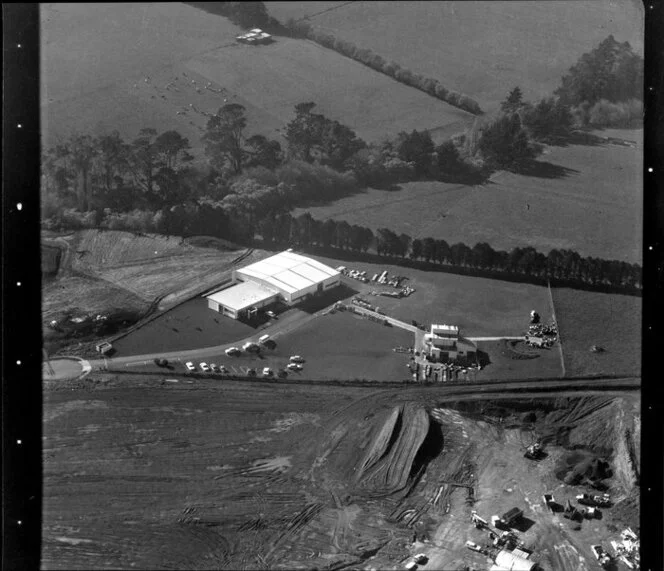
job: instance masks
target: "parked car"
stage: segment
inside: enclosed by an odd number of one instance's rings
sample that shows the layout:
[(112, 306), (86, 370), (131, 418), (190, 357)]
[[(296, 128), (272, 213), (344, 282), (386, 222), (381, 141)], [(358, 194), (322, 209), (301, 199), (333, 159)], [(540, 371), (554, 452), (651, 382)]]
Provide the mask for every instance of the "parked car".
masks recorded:
[(254, 377), (258, 374), (257, 373), (256, 369), (252, 368), (248, 368), (246, 372), (247, 376)]
[(467, 548), (477, 552), (481, 552), (482, 548), (477, 544), (473, 542), (468, 540), (465, 544)]
[(237, 356), (241, 354), (241, 350), (239, 348), (235, 347), (231, 347), (225, 350), (225, 354), (228, 356)]
[(272, 319), (276, 319), (277, 316), (276, 315), (273, 311), (266, 311), (266, 315)]
[(219, 364), (219, 369), (220, 373), (225, 374), (229, 373), (228, 372), (227, 368), (222, 364), (220, 366)]
[(214, 372), (218, 372), (218, 368), (216, 364), (212, 363), (209, 366), (211, 371)]
[(277, 373), (277, 376), (280, 378), (284, 378), (288, 376), (288, 371), (284, 369), (279, 369)]
[(303, 368), (301, 364), (293, 362), (291, 362), (285, 367), (289, 370), (294, 371), (301, 371)]
[(262, 375), (267, 377), (273, 375), (273, 371), (268, 367), (265, 367), (262, 372)]
[(294, 356), (290, 356), (289, 360), (293, 363), (304, 363), (305, 361), (305, 359), (298, 355), (292, 355)]
[(253, 342), (248, 342), (243, 345), (242, 349), (247, 352), (252, 352), (256, 353), (260, 352), (260, 347), (257, 343)]
[(190, 371), (194, 371), (196, 370), (195, 367), (192, 362), (186, 362), (185, 364), (186, 368)]
[(413, 559), (417, 564), (424, 565), (428, 562), (428, 557), (427, 555), (423, 553), (419, 553), (419, 554), (414, 555)]
[(210, 372), (210, 368), (207, 363), (203, 362), (202, 361), (199, 365), (200, 369), (204, 372)]

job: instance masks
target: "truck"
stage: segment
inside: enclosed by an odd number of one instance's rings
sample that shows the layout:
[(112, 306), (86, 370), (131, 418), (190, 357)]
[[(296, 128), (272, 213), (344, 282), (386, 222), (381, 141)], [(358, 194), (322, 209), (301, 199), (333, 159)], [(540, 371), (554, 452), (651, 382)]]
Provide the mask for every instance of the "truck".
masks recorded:
[(541, 443), (537, 442), (528, 447), (524, 455), (527, 459), (537, 460), (541, 459), (544, 455)]
[(610, 495), (606, 493), (601, 495), (592, 495), (584, 493), (576, 496), (576, 500), (581, 504), (591, 506), (607, 507), (611, 505)]
[(520, 508), (514, 507), (502, 515), (501, 519), (507, 526), (511, 526), (522, 518), (524, 512)]
[(555, 500), (553, 495), (551, 494), (544, 494), (542, 497), (545, 505), (552, 511), (554, 511), (553, 506), (555, 504)]
[(472, 510), (471, 515), (471, 520), (474, 524), (477, 529), (488, 528), (489, 526), (487, 521), (479, 516), (478, 517), (477, 511)]
[(611, 558), (606, 552), (601, 545), (591, 545), (591, 550), (601, 566), (606, 568), (611, 562)]

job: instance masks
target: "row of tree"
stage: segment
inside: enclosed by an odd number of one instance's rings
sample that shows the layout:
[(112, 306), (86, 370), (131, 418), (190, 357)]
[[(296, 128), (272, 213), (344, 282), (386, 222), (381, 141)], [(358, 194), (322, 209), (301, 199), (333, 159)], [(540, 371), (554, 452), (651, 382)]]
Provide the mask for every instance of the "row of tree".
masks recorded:
[(313, 26), (310, 21), (289, 19), (285, 24), (285, 28), (295, 37), (306, 38), (361, 63), (406, 85), (413, 87), (454, 106), (476, 115), (483, 114), (478, 102), (468, 96), (447, 88), (435, 79), (424, 76), (402, 67), (394, 61), (386, 60), (378, 54), (367, 48), (360, 48), (351, 42), (337, 38), (332, 35)]
[(323, 221), (315, 220), (308, 212), (296, 217), (288, 213), (267, 217), (259, 223), (258, 228), (264, 241), (301, 246), (315, 246), (360, 252), (374, 251), (379, 256), (405, 258), (455, 267), (476, 269), (500, 276), (505, 274), (543, 279), (556, 279), (596, 286), (609, 286), (631, 290), (641, 288), (641, 267), (637, 264), (580, 256), (576, 251), (552, 249), (547, 256), (531, 247), (515, 248), (510, 251), (495, 250), (486, 242), (478, 243), (472, 248), (463, 243), (448, 244), (445, 240), (432, 238), (414, 239), (405, 234), (398, 234), (386, 228), (380, 228), (374, 233), (368, 228), (330, 219)]

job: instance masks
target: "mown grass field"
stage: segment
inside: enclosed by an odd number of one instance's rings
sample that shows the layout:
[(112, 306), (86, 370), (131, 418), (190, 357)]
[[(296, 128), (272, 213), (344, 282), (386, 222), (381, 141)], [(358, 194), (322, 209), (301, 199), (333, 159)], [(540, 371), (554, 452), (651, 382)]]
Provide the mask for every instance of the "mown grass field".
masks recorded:
[[(642, 299), (637, 297), (580, 291), (565, 288), (553, 290), (555, 310), (561, 337), (567, 375), (614, 374), (641, 374), (641, 333)], [(593, 344), (604, 348), (605, 352), (595, 353), (590, 351)]]
[[(200, 136), (207, 122), (206, 113), (213, 113), (226, 103), (238, 103), (246, 106), (248, 122), (247, 132), (279, 137), (279, 130), (290, 120), (295, 103), (314, 101), (321, 112), (357, 130), (359, 135), (368, 139), (378, 139), (399, 131), (462, 124), (473, 116), (310, 42), (283, 38), (268, 46), (243, 46), (234, 40), (240, 29), (226, 19), (180, 3), (134, 3), (125, 4), (46, 4), (42, 6), (42, 108), (44, 139), (48, 145), (73, 132), (107, 133), (116, 129), (131, 140), (143, 126), (161, 131), (175, 129), (186, 135), (200, 158)], [(175, 82), (173, 88), (165, 89), (170, 82)]]
[(399, 190), (387, 191), (372, 189), (325, 205), (295, 210), (298, 215), (307, 209), (317, 219), (335, 218), (375, 229), (386, 227), (398, 233), (404, 232), (413, 237), (431, 237), (445, 239), (448, 243), (463, 242), (471, 246), (484, 240), (497, 249), (532, 246), (546, 254), (553, 248), (570, 248), (583, 255), (640, 263), (642, 255), (642, 131), (619, 131), (621, 138), (638, 141), (637, 149), (613, 145), (572, 145), (565, 147), (549, 147), (537, 162), (537, 169), (530, 175), (499, 172), (486, 184), (474, 187), (428, 181), (401, 184)]
[(267, 9), (278, 19), (309, 17), (314, 25), (363, 48), (368, 48), (412, 71), (438, 79), (446, 87), (465, 93), (478, 101), (485, 111), (495, 108), (513, 86), (520, 85), (527, 99), (538, 98), (550, 94), (558, 85), (561, 77), (582, 54), (589, 51), (611, 33), (620, 41), (629, 41), (636, 50), (643, 54), (643, 6), (638, 2), (567, 1), (556, 2), (507, 2), (503, 1), (455, 2), (356, 2), (318, 7), (319, 2), (270, 2)]
[(519, 336), (528, 328), (530, 310), (536, 309), (545, 321), (550, 319), (551, 312), (547, 289), (541, 286), (457, 275), (443, 272), (430, 272), (397, 266), (357, 263), (316, 256), (320, 261), (334, 267), (344, 265), (351, 269), (367, 271), (368, 276), (387, 270), (390, 275), (400, 275), (410, 278), (403, 283), (417, 289), (411, 296), (400, 299), (368, 295), (372, 291), (394, 291), (392, 287), (371, 283), (366, 284), (350, 279), (345, 279), (349, 285), (372, 304), (391, 316), (409, 323), (414, 319), (428, 327), (432, 322), (458, 325), (462, 336)]

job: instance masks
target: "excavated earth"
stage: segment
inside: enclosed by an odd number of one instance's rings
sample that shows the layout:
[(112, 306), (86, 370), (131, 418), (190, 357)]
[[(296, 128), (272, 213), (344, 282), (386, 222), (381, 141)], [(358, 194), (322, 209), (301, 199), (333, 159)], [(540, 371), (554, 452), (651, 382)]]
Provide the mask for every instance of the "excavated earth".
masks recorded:
[[(488, 518), (518, 504), (531, 522), (521, 534), (545, 569), (583, 569), (592, 564), (589, 545), (614, 536), (626, 524), (638, 532), (639, 422), (638, 397), (597, 395), (544, 400), (452, 401), (436, 397), (435, 391), (387, 390), (342, 386), (269, 384), (141, 376), (105, 376), (45, 385), (44, 418), (44, 501), (42, 566), (46, 569), (297, 569), (401, 569), (414, 550), (429, 552), (431, 568), (483, 567), (487, 559), (464, 548), (465, 540), (487, 543), (468, 520), (473, 508)], [(567, 473), (577, 472), (588, 481), (595, 477), (611, 493), (615, 504), (600, 521), (585, 523), (579, 532), (568, 529), (564, 520), (541, 507), (540, 494), (553, 490), (558, 501), (590, 489), (588, 484), (565, 484)], [(535, 438), (544, 442), (547, 457), (538, 463), (523, 459), (523, 451)]]

